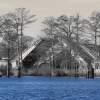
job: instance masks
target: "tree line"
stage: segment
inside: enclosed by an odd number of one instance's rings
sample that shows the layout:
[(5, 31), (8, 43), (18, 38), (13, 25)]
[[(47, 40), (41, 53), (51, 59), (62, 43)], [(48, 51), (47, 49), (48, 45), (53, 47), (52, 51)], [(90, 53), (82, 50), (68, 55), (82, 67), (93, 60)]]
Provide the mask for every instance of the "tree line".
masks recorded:
[[(88, 18), (84, 18), (77, 14), (74, 16), (60, 15), (62, 16), (56, 17), (46, 17), (43, 22), (44, 26), (42, 31), (45, 33), (47, 38), (51, 38), (54, 40), (59, 40), (59, 41), (63, 51), (64, 47), (64, 45), (63, 41), (67, 39), (74, 41), (78, 44), (83, 44), (83, 43), (87, 44), (91, 44), (94, 46), (94, 50), (96, 53), (98, 58), (100, 55), (99, 45), (100, 31), (100, 12), (96, 12), (95, 10)], [(1, 51), (3, 51), (7, 58), (8, 62), (8, 66), (9, 66), (10, 60), (14, 58), (16, 56), (18, 56), (19, 60), (20, 61), (22, 62), (22, 56), (22, 51), (26, 49), (33, 40), (33, 38), (29, 36), (25, 36), (24, 33), (24, 31), (27, 25), (32, 23), (36, 21), (35, 17), (36, 15), (31, 14), (30, 11), (25, 8), (18, 8), (11, 12), (10, 12), (4, 15), (0, 16), (0, 36), (2, 41), (0, 42)], [(54, 46), (55, 45), (54, 41), (50, 41), (52, 42), (52, 45), (49, 51), (49, 55), (51, 64), (50, 66), (53, 66), (54, 62), (54, 53), (55, 55)], [(69, 50), (71, 55), (72, 50), (70, 45)], [(22, 67), (22, 63), (17, 65), (19, 66), (20, 64)], [(77, 57), (78, 53), (78, 51), (76, 54)], [(71, 56), (70, 59), (71, 61)]]

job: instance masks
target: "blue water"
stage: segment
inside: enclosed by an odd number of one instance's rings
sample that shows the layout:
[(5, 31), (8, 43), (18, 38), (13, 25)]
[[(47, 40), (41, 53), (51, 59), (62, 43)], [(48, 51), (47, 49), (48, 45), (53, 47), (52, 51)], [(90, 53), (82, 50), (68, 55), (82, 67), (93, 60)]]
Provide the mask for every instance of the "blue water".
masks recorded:
[(14, 77), (10, 78), (2, 77), (4, 78), (0, 78), (0, 100), (100, 100), (100, 79), (80, 79), (69, 78), (63, 77), (23, 77), (19, 79)]

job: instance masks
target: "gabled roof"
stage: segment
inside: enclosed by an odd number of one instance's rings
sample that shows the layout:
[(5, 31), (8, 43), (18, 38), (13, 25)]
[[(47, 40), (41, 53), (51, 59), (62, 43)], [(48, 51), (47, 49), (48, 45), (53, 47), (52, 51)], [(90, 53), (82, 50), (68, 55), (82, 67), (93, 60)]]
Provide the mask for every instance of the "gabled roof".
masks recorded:
[(88, 63), (89, 61), (93, 61), (97, 58), (88, 50), (89, 49), (84, 46), (85, 45), (78, 44), (78, 43), (73, 41), (73, 40), (66, 38), (65, 41), (70, 47), (71, 45), (71, 47), (74, 51), (77, 50), (77, 51), (82, 58)]
[[(31, 49), (27, 51), (26, 50), (27, 54), (24, 58), (23, 60), (23, 64), (28, 65), (33, 64), (42, 56), (46, 54), (46, 50), (47, 52), (48, 50), (52, 45), (52, 41), (54, 45), (55, 44), (57, 43), (57, 40), (55, 40), (48, 38), (43, 38), (45, 39), (41, 39), (41, 40), (35, 47), (29, 48)], [(26, 64), (27, 63), (29, 64)]]

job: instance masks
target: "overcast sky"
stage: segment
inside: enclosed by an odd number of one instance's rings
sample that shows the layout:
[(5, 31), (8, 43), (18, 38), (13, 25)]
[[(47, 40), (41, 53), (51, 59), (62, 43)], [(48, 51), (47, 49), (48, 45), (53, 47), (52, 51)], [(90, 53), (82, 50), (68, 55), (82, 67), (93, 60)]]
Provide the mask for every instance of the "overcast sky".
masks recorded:
[(4, 14), (9, 11), (13, 11), (15, 8), (24, 7), (30, 10), (31, 10), (32, 13), (38, 15), (35, 17), (39, 20), (33, 24), (29, 26), (28, 27), (26, 31), (25, 30), (25, 34), (35, 37), (38, 35), (42, 35), (41, 30), (42, 27), (41, 22), (42, 21), (44, 17), (51, 16), (60, 16), (62, 14), (71, 15), (75, 15), (75, 13), (80, 13), (81, 16), (85, 16), (86, 17), (90, 15), (92, 11), (100, 11), (100, 0), (0, 0), (0, 14)]

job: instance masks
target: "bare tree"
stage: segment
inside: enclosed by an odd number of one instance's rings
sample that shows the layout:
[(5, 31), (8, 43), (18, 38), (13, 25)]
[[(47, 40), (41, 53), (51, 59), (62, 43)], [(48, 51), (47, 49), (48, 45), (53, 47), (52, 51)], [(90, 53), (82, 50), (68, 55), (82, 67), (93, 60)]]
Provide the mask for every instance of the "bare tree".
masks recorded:
[[(65, 15), (60, 16), (57, 20), (58, 20), (58, 26), (57, 26), (59, 29), (62, 35), (63, 39), (67, 38), (65, 39), (71, 39), (69, 40), (73, 39), (73, 32), (74, 34), (73, 25), (74, 17), (72, 16), (69, 17)], [(71, 56), (71, 52), (72, 50), (71, 49), (71, 45), (69, 48), (70, 56), (69, 65), (69, 69), (71, 69), (71, 58), (72, 60)], [(66, 53), (65, 56), (67, 56)]]
[[(73, 34), (75, 35), (75, 39), (78, 45), (80, 44), (81, 36), (84, 34), (82, 34), (84, 31), (82, 20), (79, 15), (80, 14), (76, 14), (76, 16), (74, 16), (74, 21), (73, 25), (74, 23), (73, 28)], [(78, 67), (79, 69), (78, 65), (74, 65), (75, 67), (75, 76), (79, 75), (78, 74)], [(77, 51), (78, 47), (75, 52), (74, 50), (74, 58), (77, 58), (75, 57), (79, 56), (78, 49)]]
[[(3, 39), (7, 41), (5, 41), (7, 48), (7, 53), (8, 51), (7, 56), (8, 54), (7, 59), (8, 63), (7, 70), (7, 75), (9, 78), (10, 73), (10, 69), (11, 65), (10, 61), (11, 55), (10, 56), (11, 52), (10, 53), (11, 45), (11, 40), (10, 33), (13, 33), (14, 31), (13, 24), (12, 26), (13, 23), (9, 18), (7, 14), (6, 16), (1, 17), (3, 18), (3, 23), (1, 27), (0, 28), (3, 35)], [(8, 37), (5, 37), (6, 36)]]
[[(21, 70), (23, 65), (22, 62), (22, 50), (23, 40), (23, 36), (24, 30), (26, 26), (26, 25), (30, 24), (35, 21), (34, 17), (36, 16), (29, 13), (31, 12), (25, 8), (18, 8), (18, 10), (17, 8), (13, 14), (15, 17), (16, 24), (15, 22), (15, 24), (18, 35), (19, 35), (19, 31), (20, 33), (20, 37), (18, 41), (18, 45), (21, 44), (21, 47), (18, 49), (20, 54), (19, 53), (19, 58), (20, 62), (19, 60), (20, 64), (19, 71)], [(19, 72), (19, 73), (19, 78), (21, 75), (20, 76), (21, 72)], [(19, 42), (20, 40), (20, 44)]]
[(45, 19), (43, 23), (45, 26), (46, 24), (46, 27), (43, 31), (46, 33), (47, 37), (52, 39), (51, 44), (52, 42), (52, 45), (49, 52), (49, 58), (51, 71), (51, 75), (53, 75), (53, 69), (55, 64), (53, 63), (55, 63), (54, 60), (54, 43), (56, 32), (56, 24), (55, 23), (56, 19), (53, 17), (49, 17)]

